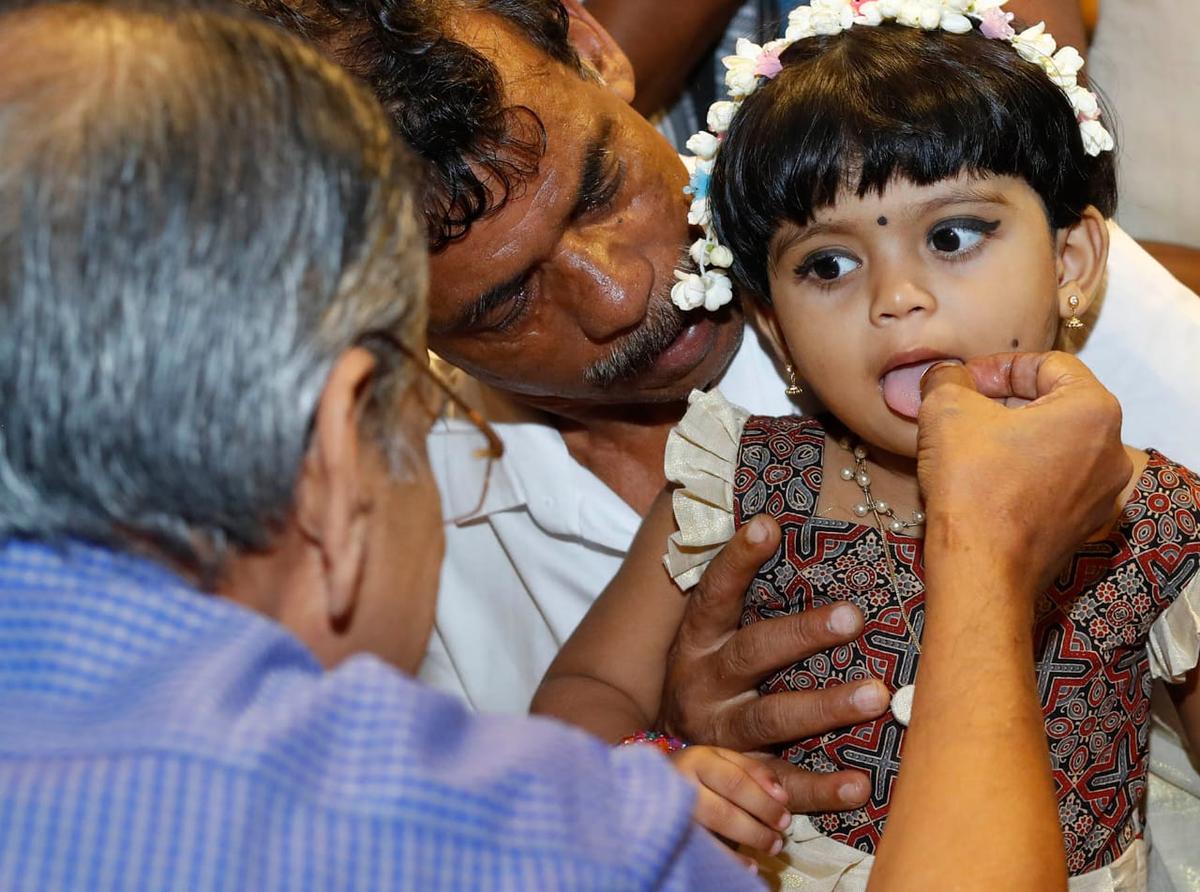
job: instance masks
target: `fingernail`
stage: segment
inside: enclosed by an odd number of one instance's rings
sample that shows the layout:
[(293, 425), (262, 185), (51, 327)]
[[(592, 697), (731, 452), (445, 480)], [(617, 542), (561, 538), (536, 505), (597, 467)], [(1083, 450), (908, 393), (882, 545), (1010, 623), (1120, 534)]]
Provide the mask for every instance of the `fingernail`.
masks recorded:
[(752, 875), (757, 875), (759, 871), (759, 867), (756, 861), (752, 861), (748, 863), (747, 868)]
[(861, 788), (861, 784), (857, 782), (847, 782), (838, 787), (838, 795), (842, 802), (849, 804), (853, 804), (862, 801), (863, 797), (863, 792)]
[(747, 539), (753, 544), (760, 544), (766, 541), (768, 534), (765, 522), (755, 517), (750, 523), (747, 534)]
[(784, 843), (783, 838), (776, 838), (770, 849), (769, 854), (773, 856), (779, 854), (782, 850)]
[(785, 812), (777, 823), (778, 830), (786, 830), (790, 827), (792, 820), (792, 814)]
[(831, 632), (840, 635), (847, 636), (856, 634), (859, 629), (859, 613), (855, 608), (849, 605), (841, 605), (833, 610), (829, 618), (828, 626)]
[(865, 713), (879, 714), (886, 708), (888, 699), (887, 691), (881, 683), (873, 681), (860, 685), (851, 695), (851, 703)]
[(929, 366), (922, 374), (919, 379), (918, 386), (919, 392), (923, 393), (924, 391), (926, 380), (930, 373), (939, 368), (945, 366), (960, 366), (964, 365), (963, 361), (958, 359), (944, 359), (936, 362)]
[(787, 792), (784, 787), (776, 783), (772, 785), (770, 793), (776, 800), (786, 804), (789, 799)]

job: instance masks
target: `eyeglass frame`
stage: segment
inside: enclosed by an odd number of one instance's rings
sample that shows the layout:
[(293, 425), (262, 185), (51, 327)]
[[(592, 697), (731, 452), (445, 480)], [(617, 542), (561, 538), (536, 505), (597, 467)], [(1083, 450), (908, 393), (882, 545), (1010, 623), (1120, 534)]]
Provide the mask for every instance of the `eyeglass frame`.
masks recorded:
[(452, 523), (459, 523), (472, 517), (482, 509), (488, 494), (492, 474), (495, 464), (504, 455), (504, 443), (492, 424), (460, 395), (449, 382), (430, 365), (427, 356), (420, 355), (394, 334), (384, 329), (374, 329), (361, 335), (355, 340), (355, 344), (379, 356), (379, 351), (375, 349), (381, 342), (416, 366), (435, 386), (455, 409), (459, 410), (486, 440), (488, 445), (476, 451), (476, 457), (486, 459), (483, 484), (478, 501), (471, 510), (448, 520)]

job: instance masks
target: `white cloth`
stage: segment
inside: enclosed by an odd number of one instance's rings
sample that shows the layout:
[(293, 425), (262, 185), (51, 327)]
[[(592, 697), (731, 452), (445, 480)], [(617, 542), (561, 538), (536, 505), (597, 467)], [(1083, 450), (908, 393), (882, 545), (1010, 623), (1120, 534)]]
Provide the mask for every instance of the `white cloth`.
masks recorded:
[(1134, 237), (1200, 247), (1200, 115), (1196, 114), (1200, 93), (1200, 22), (1195, 3), (1182, 3), (1178, 0), (1102, 0), (1096, 34), (1088, 55), (1088, 72), (1114, 109), (1118, 137), (1119, 221)]
[[(785, 847), (777, 857), (759, 858), (760, 873), (773, 889), (799, 888), (809, 892), (867, 892), (869, 877), (875, 857), (820, 834), (805, 816), (796, 816), (785, 835)], [(1069, 878), (1069, 892), (1142, 892), (1147, 886), (1147, 846), (1140, 840), (1136, 840), (1113, 864)]]
[[(496, 468), (487, 503), (472, 522), (448, 526), (436, 626), (421, 677), (431, 685), (456, 694), (481, 711), (523, 712), (554, 655), (620, 564), (640, 521), (635, 512), (591, 473), (571, 459), (558, 433), (544, 421), (532, 419), (499, 424), (507, 452)], [(1080, 356), (1124, 405), (1124, 439), (1135, 446), (1154, 446), (1185, 466), (1200, 466), (1200, 301), (1120, 230), (1113, 227), (1107, 292)], [(776, 369), (751, 333), (719, 386), (731, 400), (757, 414), (785, 414), (791, 410)], [(447, 515), (478, 497), (477, 461), (452, 423), (436, 427), (429, 440), (430, 459), (450, 506)], [(1173, 824), (1176, 807), (1158, 829), (1155, 798), (1150, 798), (1149, 825), (1154, 840), (1198, 838), (1197, 827)], [(1159, 853), (1167, 863), (1200, 877), (1200, 846), (1194, 843)], [(501, 418), (512, 408), (492, 406), (489, 417)], [(1152, 762), (1157, 765), (1157, 740), (1151, 745)], [(1200, 892), (1200, 883), (1177, 887)]]

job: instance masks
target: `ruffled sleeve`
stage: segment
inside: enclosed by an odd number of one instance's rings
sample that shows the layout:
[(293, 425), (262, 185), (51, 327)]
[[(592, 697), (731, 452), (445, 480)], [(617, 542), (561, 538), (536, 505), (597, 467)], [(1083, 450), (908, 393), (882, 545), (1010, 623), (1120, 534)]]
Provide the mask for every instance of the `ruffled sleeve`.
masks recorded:
[(1158, 618), (1151, 627), (1147, 648), (1150, 668), (1153, 677), (1172, 683), (1182, 682), (1186, 674), (1196, 666), (1200, 657), (1200, 574), (1190, 580), (1176, 599)]
[(689, 410), (669, 435), (665, 455), (665, 472), (669, 480), (680, 485), (673, 495), (673, 508), (678, 530), (670, 536), (664, 564), (677, 585), (685, 591), (697, 583), (708, 564), (734, 534), (733, 487), (741, 437), (750, 413), (724, 399), (718, 390), (709, 392), (693, 391), (689, 398)]

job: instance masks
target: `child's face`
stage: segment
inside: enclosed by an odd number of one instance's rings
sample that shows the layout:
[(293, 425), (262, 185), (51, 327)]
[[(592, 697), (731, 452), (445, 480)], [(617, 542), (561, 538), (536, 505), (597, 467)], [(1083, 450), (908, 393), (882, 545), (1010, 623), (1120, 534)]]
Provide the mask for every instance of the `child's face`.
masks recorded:
[(881, 196), (848, 194), (802, 227), (785, 222), (769, 244), (771, 294), (776, 320), (798, 373), (825, 406), (863, 441), (896, 454), (915, 456), (917, 391), (920, 372), (938, 357), (966, 358), (1011, 350), (1044, 351), (1054, 344), (1062, 310), (1062, 243), (1050, 229), (1040, 198), (1021, 178), (977, 177), (965, 174), (924, 187), (897, 180)]

